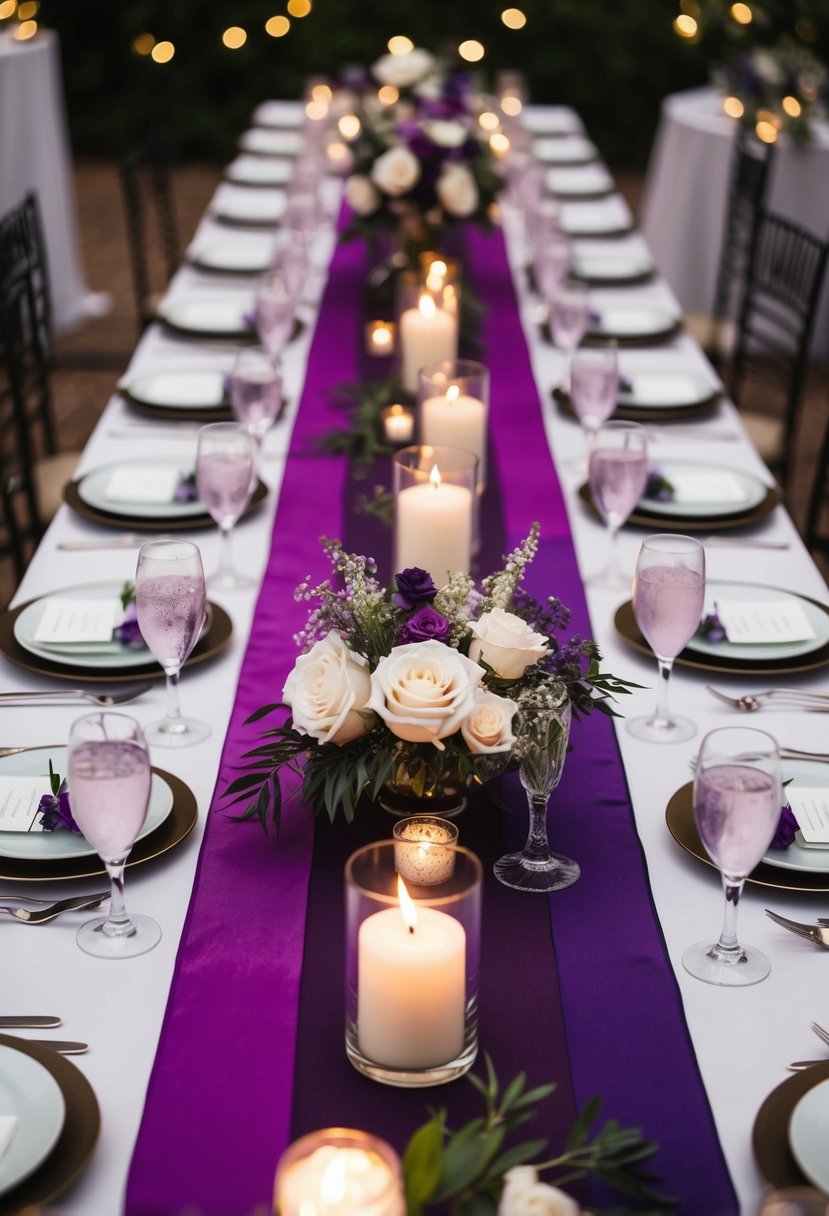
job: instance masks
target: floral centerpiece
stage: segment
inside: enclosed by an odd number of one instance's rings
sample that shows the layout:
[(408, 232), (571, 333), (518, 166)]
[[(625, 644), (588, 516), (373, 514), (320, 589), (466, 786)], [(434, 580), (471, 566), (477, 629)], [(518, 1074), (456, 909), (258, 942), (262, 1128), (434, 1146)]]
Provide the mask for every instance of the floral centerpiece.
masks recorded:
[(824, 110), (829, 80), (826, 69), (809, 49), (789, 40), (783, 40), (775, 46), (757, 47), (742, 53), (722, 69), (721, 87), (742, 106), (741, 122), (755, 129), (766, 142), (773, 142), (778, 131), (787, 131), (795, 141), (806, 142), (811, 136), (811, 121)]
[(506, 559), (504, 567), (477, 586), (468, 574), (457, 573), (439, 590), (428, 573), (415, 567), (398, 573), (393, 592), (378, 582), (373, 560), (345, 552), (339, 540), (323, 541), (337, 580), (299, 586), (296, 599), (316, 602), (297, 641), (302, 651), (285, 683), (282, 703), (263, 706), (249, 721), (258, 721), (276, 710), (291, 711), (281, 724), (265, 731), (263, 744), (244, 755), (247, 771), (227, 789), (234, 802), (249, 801), (243, 817), (279, 823), (282, 803), (280, 771), (287, 766), (302, 774), (302, 800), (333, 820), (339, 808), (351, 822), (363, 794), (375, 800), (385, 787), (404, 788), (418, 798), (442, 798), (447, 786), (463, 789), (471, 782), (483, 783), (502, 771), (511, 759), (520, 760), (524, 722), (547, 697), (556, 700), (565, 684), (575, 716), (597, 709), (612, 714), (613, 694), (629, 691), (631, 684), (599, 671), (599, 652), (593, 641), (559, 636), (569, 622), (570, 611), (552, 596), (544, 605), (520, 587), (525, 570), (538, 549), (538, 524)]

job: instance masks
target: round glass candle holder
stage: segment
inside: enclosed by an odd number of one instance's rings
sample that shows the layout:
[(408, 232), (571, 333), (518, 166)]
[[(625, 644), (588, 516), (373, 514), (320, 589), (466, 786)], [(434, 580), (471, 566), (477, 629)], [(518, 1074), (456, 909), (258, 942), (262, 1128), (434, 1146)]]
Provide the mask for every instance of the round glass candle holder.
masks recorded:
[(457, 316), (460, 308), (461, 267), (459, 262), (441, 252), (429, 250), (419, 254), (419, 272), (421, 285), (432, 294), (441, 307)]
[(306, 1212), (323, 1212), (335, 1216), (406, 1216), (401, 1162), (393, 1148), (380, 1138), (359, 1130), (333, 1127), (312, 1132), (292, 1143), (278, 1162), (274, 1187), (274, 1216), (305, 1216)]
[(467, 1072), (476, 1058), (482, 866), (475, 854), (457, 845), (443, 845), (442, 849), (455, 855), (451, 873), (444, 881), (427, 886), (401, 880), (395, 861), (399, 843), (392, 840), (363, 846), (346, 863), (346, 1054), (357, 1071), (379, 1082), (400, 1087), (423, 1087), (447, 1083)]
[(415, 815), (398, 821), (393, 827), (393, 838), (395, 842), (395, 862), (397, 870), (406, 883), (414, 883), (421, 886), (434, 886), (451, 879), (456, 859), (454, 849), (445, 847), (457, 845), (459, 832), (456, 825), (445, 819), (429, 815)]
[(417, 566), (429, 572), (437, 588), (445, 586), (451, 574), (460, 571), (468, 574), (471, 568), (477, 511), (477, 457), (471, 451), (431, 445), (413, 445), (400, 450), (393, 456), (394, 532), (395, 571)]
[(478, 458), (478, 492), (482, 493), (486, 485), (488, 422), (490, 388), (490, 373), (485, 365), (477, 361), (461, 359), (429, 364), (421, 368), (419, 376), (419, 438), (421, 443), (472, 451)]
[(388, 444), (399, 447), (411, 445), (414, 436), (415, 426), (415, 417), (413, 411), (401, 404), (394, 403), (381, 410), (381, 417), (384, 439)]

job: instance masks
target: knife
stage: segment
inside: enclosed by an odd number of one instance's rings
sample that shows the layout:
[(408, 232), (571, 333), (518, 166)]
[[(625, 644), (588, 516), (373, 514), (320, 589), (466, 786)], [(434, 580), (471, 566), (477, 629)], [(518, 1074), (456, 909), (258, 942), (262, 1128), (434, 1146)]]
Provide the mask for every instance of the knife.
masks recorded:
[(70, 1041), (35, 1039), (21, 1039), (21, 1041), (32, 1043), (40, 1046), (47, 1047), (63, 1055), (72, 1055), (83, 1054), (89, 1050), (89, 1044), (78, 1041)]
[(54, 1028), (62, 1025), (62, 1020), (59, 1016), (43, 1015), (9, 1015), (0, 1017), (0, 1029), (11, 1028)]
[(802, 1071), (819, 1064), (825, 1064), (828, 1062), (826, 1058), (819, 1060), (808, 1060), (792, 1062), (788, 1066), (789, 1069), (793, 1071)]

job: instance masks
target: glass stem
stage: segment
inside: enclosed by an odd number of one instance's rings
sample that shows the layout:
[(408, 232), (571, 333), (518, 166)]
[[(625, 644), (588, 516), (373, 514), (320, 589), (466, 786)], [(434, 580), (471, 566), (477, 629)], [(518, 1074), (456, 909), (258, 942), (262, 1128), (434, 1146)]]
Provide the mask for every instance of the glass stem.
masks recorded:
[(125, 909), (124, 892), (124, 873), (126, 857), (118, 861), (105, 863), (107, 871), (111, 881), (111, 898), (109, 916), (100, 929), (106, 937), (122, 937), (129, 936), (135, 933), (135, 927), (129, 919)]
[(592, 426), (585, 427), (586, 437), (584, 461), (585, 469), (585, 475), (589, 474), (591, 456), (595, 445), (597, 434), (597, 429)]
[(179, 703), (178, 686), (180, 675), (180, 668), (173, 671), (166, 671), (167, 707), (166, 720), (172, 730), (182, 727), (182, 716)]
[(670, 725), (671, 720), (669, 716), (668, 697), (669, 683), (674, 660), (661, 658), (657, 655), (658, 669), (657, 704), (654, 716), (653, 722), (660, 725)]
[(219, 562), (217, 574), (220, 579), (232, 577), (232, 556), (231, 552), (232, 546), (231, 542), (232, 525), (220, 527), (220, 534), (221, 538), (220, 543)]
[(618, 558), (616, 538), (620, 528), (620, 522), (608, 522), (609, 538), (609, 553), (607, 567), (607, 577), (609, 582), (615, 582), (621, 579), (621, 575), (618, 568)]
[(533, 794), (528, 791), (527, 795), (530, 812), (529, 833), (523, 851), (524, 857), (531, 861), (541, 862), (548, 861), (550, 857), (550, 851), (547, 834), (546, 819), (548, 799), (545, 795)]
[(738, 907), (744, 884), (744, 879), (739, 879), (722, 874), (722, 879), (724, 894), (724, 912), (722, 930), (718, 941), (711, 951), (712, 955), (728, 962), (738, 962), (745, 956), (738, 942), (736, 929), (737, 923)]

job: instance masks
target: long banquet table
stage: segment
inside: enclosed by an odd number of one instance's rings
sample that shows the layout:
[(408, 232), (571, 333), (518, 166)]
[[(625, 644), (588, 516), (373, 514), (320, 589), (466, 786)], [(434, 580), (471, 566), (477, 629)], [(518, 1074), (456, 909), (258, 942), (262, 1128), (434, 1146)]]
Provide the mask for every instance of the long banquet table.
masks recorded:
[[(198, 799), (199, 822), (187, 841), (160, 859), (128, 870), (127, 907), (153, 914), (165, 930), (160, 946), (136, 960), (107, 964), (80, 953), (73, 940), (81, 915), (66, 916), (45, 930), (5, 925), (3, 1011), (60, 1012), (62, 1035), (92, 1044), (77, 1064), (93, 1085), (102, 1111), (101, 1138), (90, 1165), (59, 1203), (66, 1216), (110, 1216), (122, 1207), (135, 1146), (127, 1211), (136, 1214), (183, 1212), (247, 1213), (268, 1203), (267, 1180), (284, 1145), (320, 1111), (318, 1125), (344, 1116), (335, 1085), (342, 1064), (342, 1008), (314, 1005), (330, 954), (306, 961), (302, 994), (279, 983), (303, 937), (302, 909), (309, 878), (292, 864), (309, 847), (309, 817), (298, 807), (279, 845), (253, 825), (229, 825), (220, 805), (224, 777), (238, 753), (241, 719), (260, 699), (261, 686), (239, 681), (242, 664), (273, 672), (272, 699), (278, 700), (297, 617), (287, 571), (307, 558), (306, 575), (326, 572), (315, 541), (317, 513), (332, 505), (328, 534), (353, 527), (341, 510), (346, 471), (339, 460), (308, 459), (314, 401), (339, 375), (343, 335), (325, 322), (349, 316), (349, 294), (365, 269), (359, 245), (337, 253), (328, 294), (324, 269), (335, 246), (331, 232), (317, 239), (308, 324), (286, 353), (288, 415), (266, 439), (263, 476), (272, 491), (264, 508), (236, 528), (236, 559), (253, 573), (275, 578), (259, 602), (251, 592), (215, 597), (233, 617), (233, 637), (221, 656), (183, 674), (182, 707), (209, 719), (214, 733), (206, 744), (153, 759), (187, 783)], [(608, 847), (581, 853), (582, 882), (550, 899), (559, 986), (575, 990), (560, 1023), (547, 1001), (551, 978), (538, 969), (538, 1007), (511, 1006), (511, 1023), (491, 1027), (499, 1048), (517, 1053), (532, 1082), (554, 1079), (579, 1103), (596, 1091), (607, 1096), (605, 1113), (637, 1121), (639, 1093), (661, 1093), (662, 1123), (644, 1129), (668, 1145), (669, 1177), (694, 1189), (680, 1194), (686, 1212), (755, 1212), (764, 1185), (751, 1153), (751, 1124), (764, 1097), (785, 1078), (788, 1061), (817, 1055), (808, 1022), (821, 1016), (817, 952), (774, 926), (762, 913), (765, 905), (798, 919), (813, 919), (823, 908), (819, 897), (748, 888), (741, 906), (741, 937), (768, 952), (774, 968), (765, 983), (740, 991), (714, 989), (687, 976), (679, 962), (686, 945), (719, 932), (721, 896), (716, 873), (683, 853), (665, 827), (665, 806), (687, 777), (702, 732), (736, 719), (705, 692), (706, 676), (677, 668), (672, 702), (700, 724), (697, 740), (659, 749), (631, 738), (620, 721), (615, 730), (637, 835), (617, 868), (607, 863)], [(523, 248), (518, 217), (506, 205), (502, 237), (471, 238), (483, 279), (515, 284), (511, 324), (488, 336), (504, 389), (493, 448), (509, 542), (528, 524), (508, 490), (524, 475), (541, 516), (552, 518), (550, 503), (562, 502), (567, 517), (538, 560), (546, 589), (555, 593), (558, 563), (567, 568), (570, 539), (582, 576), (602, 565), (605, 532), (580, 503), (571, 464), (583, 449), (581, 429), (552, 406), (549, 393), (561, 374), (561, 355), (540, 336), (522, 268)], [(71, 583), (133, 576), (134, 551), (68, 552), (58, 542), (101, 538), (102, 530), (62, 508), (27, 572), (16, 602)], [(762, 537), (787, 543), (787, 550), (709, 549), (708, 577), (774, 583), (827, 602), (827, 590), (783, 508), (764, 524)], [(609, 794), (580, 744), (577, 727), (564, 781), (551, 799), (551, 839), (563, 848), (582, 825), (567, 821), (574, 807), (604, 831), (628, 818), (624, 789)], [(83, 456), (82, 470), (128, 456), (180, 452), (183, 467), (193, 458), (193, 435), (147, 423), (144, 436), (122, 400), (112, 398)], [(730, 402), (721, 403), (713, 419), (653, 438), (652, 459), (682, 454), (770, 475), (752, 449)], [(625, 596), (588, 589), (589, 628), (602, 649), (605, 668), (644, 685), (619, 706), (627, 717), (649, 710), (654, 694), (654, 665), (627, 647), (613, 629), (613, 613)], [(544, 902), (489, 885), (486, 895), (500, 910), (504, 974), (488, 976), (490, 987), (508, 988), (506, 951), (530, 970), (537, 960), (521, 953)], [(153, 326), (136, 349), (131, 370), (180, 366), (229, 368), (233, 352), (174, 338)], [(4, 747), (64, 741), (75, 712), (53, 707), (6, 711)], [(819, 749), (825, 740), (821, 716), (766, 711), (755, 721), (786, 744)], [(706, 365), (694, 342), (682, 333), (665, 346), (622, 353), (622, 370)], [(339, 934), (337, 879), (348, 838), (339, 833), (311, 884), (330, 880), (314, 912), (332, 937)], [(658, 279), (639, 287), (593, 290), (598, 309), (623, 299), (677, 306), (669, 288)], [(571, 1076), (536, 1075), (536, 1057), (519, 1055), (539, 1030), (562, 1049)], [(397, 1100), (388, 1092), (361, 1080), (359, 1102), (382, 1126)], [(223, 292), (226, 283), (185, 266), (170, 292)], [(680, 1027), (669, 1053), (663, 1055), (646, 1010), (650, 1000)], [(50, 682), (2, 663), (0, 688), (46, 688)], [(218, 967), (227, 979), (215, 1002), (198, 999), (201, 970)], [(164, 702), (161, 683), (130, 709), (141, 722), (157, 716)], [(631, 571), (643, 532), (629, 528), (619, 535), (620, 561)], [(217, 535), (194, 533), (209, 571), (217, 561)], [(601, 938), (581, 949), (578, 921), (595, 916)], [(468, 1087), (462, 1080), (428, 1098), (454, 1107)], [(659, 971), (646, 960), (646, 933), (670, 962)], [(203, 1180), (202, 1193), (179, 1193), (179, 1176)], [(799, 677), (803, 687), (829, 689), (825, 673)], [(227, 233), (207, 215), (196, 238)], [(535, 379), (509, 381), (512, 357)], [(764, 682), (731, 678), (718, 683), (742, 691)], [(405, 1110), (425, 1113), (426, 1095), (417, 1094)], [(252, 1064), (250, 1076), (232, 1071), (242, 1055)], [(42, 883), (38, 894), (62, 895), (62, 885)], [(187, 1029), (202, 1050), (188, 1057)], [(636, 898), (648, 904), (648, 916), (637, 920)], [(329, 203), (335, 211), (339, 188), (331, 181)], [(522, 409), (510, 410), (512, 392), (520, 393)], [(216, 875), (235, 880), (217, 893)], [(533, 442), (544, 430), (549, 452)], [(209, 815), (209, 843), (199, 855)]]

